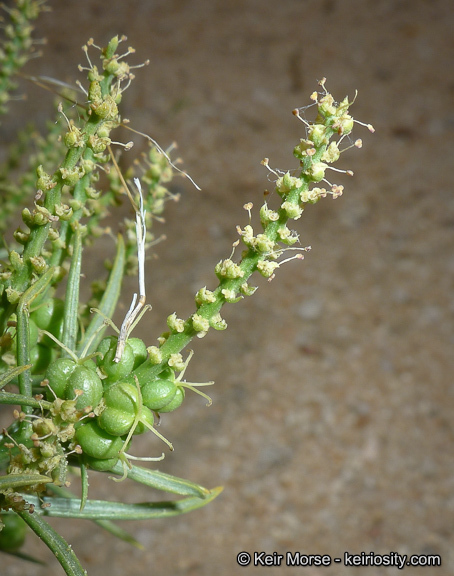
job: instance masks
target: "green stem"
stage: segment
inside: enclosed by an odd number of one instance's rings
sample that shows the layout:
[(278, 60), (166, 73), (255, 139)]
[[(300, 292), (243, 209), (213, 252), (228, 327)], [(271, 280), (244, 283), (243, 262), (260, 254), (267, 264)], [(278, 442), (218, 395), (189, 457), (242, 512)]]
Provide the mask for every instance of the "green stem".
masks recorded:
[(48, 524), (37, 511), (31, 513), (27, 511), (18, 512), (19, 515), (37, 535), (48, 547), (52, 552), (65, 571), (68, 576), (87, 576), (87, 572), (82, 567), (74, 552), (65, 539)]
[[(17, 362), (18, 366), (30, 365), (29, 318), (29, 307), (31, 302), (40, 294), (45, 290), (51, 281), (55, 269), (50, 268), (29, 288), (24, 292), (19, 301), (17, 308)], [(19, 390), (21, 395), (28, 397), (32, 397), (32, 381), (30, 369), (22, 371), (18, 376)], [(23, 404), (22, 409), (26, 414), (32, 413), (32, 407)], [(23, 421), (21, 424), (23, 430), (30, 427), (29, 422)]]

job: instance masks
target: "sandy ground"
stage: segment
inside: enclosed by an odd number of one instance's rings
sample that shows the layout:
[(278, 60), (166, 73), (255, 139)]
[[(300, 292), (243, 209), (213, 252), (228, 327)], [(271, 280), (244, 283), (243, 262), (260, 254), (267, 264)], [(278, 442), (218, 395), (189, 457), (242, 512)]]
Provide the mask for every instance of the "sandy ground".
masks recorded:
[[(90, 575), (167, 574), (174, 576), (301, 573), (307, 576), (341, 576), (353, 570), (340, 564), (316, 568), (239, 567), (236, 561), (238, 552), (325, 554), (343, 559), (345, 553), (441, 554), (441, 568), (406, 568), (403, 573), (445, 576), (454, 573), (454, 431), (453, 344), (454, 202), (452, 193), (453, 109), (454, 6), (450, 0), (279, 0), (109, 0), (81, 0), (77, 2), (50, 2), (54, 12), (42, 16), (38, 32), (49, 39), (42, 58), (29, 64), (32, 72), (69, 80), (84, 57), (79, 47), (91, 36), (100, 45), (119, 32), (137, 49), (136, 62), (150, 58), (150, 66), (137, 72), (137, 79), (125, 96), (124, 116), (166, 146), (176, 139), (186, 167), (202, 189), (200, 193), (178, 178), (174, 189), (182, 193), (181, 201), (167, 209), (166, 242), (156, 247), (157, 259), (149, 263), (147, 286), (153, 311), (136, 331), (151, 344), (165, 327), (165, 316), (175, 311), (183, 318), (193, 312), (193, 295), (200, 286), (215, 287), (214, 264), (230, 254), (236, 225), (248, 222), (242, 204), (251, 201), (259, 208), (264, 188), (271, 187), (260, 161), (266, 156), (275, 168), (296, 168), (291, 150), (305, 132), (290, 110), (307, 104), (319, 78), (328, 77), (327, 86), (337, 99), (359, 92), (353, 111), (357, 118), (376, 126), (375, 136), (358, 126), (355, 136), (363, 138), (364, 148), (344, 153), (341, 165), (355, 171), (355, 178), (333, 176), (346, 187), (344, 197), (308, 208), (296, 225), (302, 244), (313, 246), (305, 261), (288, 263), (270, 284), (262, 281), (255, 297), (224, 310), (230, 328), (194, 344), (195, 355), (187, 374), (188, 381), (215, 380), (212, 408), (192, 394), (177, 415), (168, 415), (161, 429), (177, 448), (158, 468), (211, 487), (224, 485), (224, 493), (205, 509), (174, 519), (124, 524), (146, 548), (142, 552), (110, 537), (89, 523), (54, 521), (76, 550)], [(48, 563), (48, 569), (1, 557), (1, 576), (62, 574), (60, 567), (33, 535), (26, 549)], [(157, 498), (133, 483), (119, 485), (93, 473), (91, 497), (141, 501)], [(52, 99), (40, 92), (39, 97), (13, 106), (13, 119), (3, 127), (7, 135), (30, 116), (42, 124)], [(398, 574), (397, 568), (357, 567), (355, 574), (377, 576)], [(137, 445), (141, 453), (159, 454), (162, 446), (148, 438)], [(124, 306), (128, 306), (135, 281), (125, 287)], [(105, 254), (97, 252), (90, 258), (96, 270)]]

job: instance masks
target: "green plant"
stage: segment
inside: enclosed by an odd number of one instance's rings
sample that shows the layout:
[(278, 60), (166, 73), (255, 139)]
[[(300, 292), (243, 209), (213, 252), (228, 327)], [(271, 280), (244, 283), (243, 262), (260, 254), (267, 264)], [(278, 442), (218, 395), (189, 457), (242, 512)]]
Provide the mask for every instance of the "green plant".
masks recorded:
[[(68, 575), (84, 574), (79, 562), (60, 535), (44, 520), (46, 516), (92, 519), (120, 538), (134, 541), (114, 524), (113, 520), (163, 517), (184, 513), (208, 504), (222, 489), (209, 490), (188, 481), (132, 464), (133, 436), (151, 431), (172, 450), (172, 444), (155, 429), (155, 416), (176, 410), (184, 401), (186, 388), (211, 401), (198, 387), (213, 383), (188, 383), (183, 378), (192, 354), (183, 359), (182, 352), (194, 337), (202, 338), (210, 329), (223, 330), (228, 326), (219, 313), (225, 304), (238, 302), (256, 291), (249, 279), (257, 272), (271, 281), (277, 269), (289, 260), (302, 258), (306, 249), (298, 245), (298, 234), (287, 226), (290, 220), (299, 220), (305, 207), (329, 195), (335, 198), (342, 194), (342, 186), (319, 187), (328, 169), (340, 156), (339, 143), (349, 137), (354, 124), (347, 97), (338, 105), (320, 82), (322, 93), (314, 92), (311, 97), (317, 112), (313, 123), (304, 119), (305, 108), (293, 111), (305, 128), (305, 136), (292, 151), (300, 164), (294, 174), (270, 169), (267, 159), (263, 162), (274, 179), (278, 207), (272, 208), (265, 202), (260, 211), (260, 232), (255, 235), (251, 221), (251, 205), (245, 205), (250, 217), (248, 225), (237, 229), (239, 236), (231, 256), (215, 265), (218, 286), (212, 291), (202, 287), (195, 296), (195, 312), (185, 320), (171, 314), (167, 320), (168, 330), (158, 338), (158, 347), (129, 336), (147, 309), (145, 287), (145, 250), (151, 239), (152, 218), (161, 214), (166, 201), (175, 199), (167, 187), (177, 169), (168, 154), (145, 135), (152, 145), (146, 157), (121, 173), (111, 134), (124, 123), (119, 112), (123, 94), (133, 77), (127, 58), (133, 51), (117, 54), (122, 39), (114, 37), (103, 50), (90, 41), (84, 48), (88, 59), (87, 80), (82, 96), (61, 92), (58, 108), (60, 139), (53, 124), (47, 138), (35, 138), (39, 151), (17, 185), (4, 176), (3, 214), (14, 213), (22, 197), (33, 198), (32, 205), (21, 210), (24, 229), (18, 227), (4, 255), (0, 277), (0, 344), (1, 348), (0, 403), (16, 405), (13, 422), (3, 429), (0, 445), (0, 508), (5, 522), (2, 549), (16, 550), (22, 542), (22, 528), (17, 527), (17, 538), (10, 538), (7, 530), (13, 520), (27, 524), (51, 549)], [(125, 221), (125, 233), (116, 236), (116, 254), (106, 281), (95, 282), (90, 302), (80, 303), (79, 291), (84, 248), (103, 234), (102, 221), (108, 210), (125, 198), (130, 199), (136, 221)], [(181, 496), (180, 500), (150, 504), (127, 504), (88, 500), (88, 475), (91, 470), (109, 473)], [(36, 16), (43, 3), (19, 0), (10, 14), (12, 25), (3, 53), (2, 102), (6, 105), (12, 77), (23, 66), (31, 42), (15, 42), (16, 38), (29, 37), (29, 21)], [(138, 273), (139, 289), (119, 330), (110, 321), (120, 296), (122, 280), (125, 273)], [(78, 469), (83, 481), (80, 499), (69, 491), (71, 472)], [(93, 66), (87, 52), (98, 49), (102, 64)], [(64, 113), (62, 101), (78, 104)], [(235, 261), (234, 253), (241, 241), (245, 247)], [(116, 335), (103, 337), (107, 327), (116, 331)], [(141, 460), (161, 460), (164, 455)], [(56, 297), (57, 288), (65, 297)]]

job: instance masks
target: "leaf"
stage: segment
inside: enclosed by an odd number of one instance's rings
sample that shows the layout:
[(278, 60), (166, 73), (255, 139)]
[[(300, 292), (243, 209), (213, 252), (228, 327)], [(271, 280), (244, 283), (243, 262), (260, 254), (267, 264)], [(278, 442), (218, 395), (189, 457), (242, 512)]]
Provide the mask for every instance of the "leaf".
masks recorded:
[[(42, 410), (45, 409), (47, 410), (51, 408), (52, 403), (45, 400), (37, 400), (36, 398), (30, 397), (20, 394), (12, 393), (4, 391), (0, 391), (0, 404), (2, 404), (28, 406)], [(27, 368), (26, 366), (21, 368)]]
[(14, 368), (12, 368), (6, 372), (0, 375), (0, 389), (2, 388), (12, 380), (15, 378), (24, 371), (32, 367), (31, 363), (30, 365), (19, 366)]
[(52, 478), (36, 474), (11, 474), (4, 476), (0, 476), (0, 493), (10, 488), (16, 491), (26, 486), (31, 486), (37, 484), (46, 484), (52, 482)]
[[(93, 522), (113, 535), (118, 538), (142, 550), (143, 546), (131, 535), (129, 533), (112, 522), (108, 520), (93, 520)], [(77, 497), (64, 487), (59, 487), (53, 484), (48, 487), (59, 496), (70, 499), (77, 499)], [(78, 502), (81, 502), (81, 511), (85, 503), (84, 498)]]
[[(209, 490), (188, 480), (180, 478), (161, 472), (145, 468), (132, 465), (132, 469), (128, 469), (127, 476), (130, 479), (159, 490), (174, 494), (185, 496), (193, 496), (201, 498), (207, 498), (211, 493)], [(118, 462), (111, 470), (110, 472), (121, 475), (123, 474), (123, 466)]]
[(131, 535), (126, 531), (114, 523), (108, 520), (95, 520), (94, 522), (99, 526), (107, 531), (114, 536), (127, 543), (139, 549), (143, 550), (144, 546)]
[[(102, 314), (108, 318), (111, 318), (115, 310), (120, 293), (124, 271), (125, 261), (125, 246), (123, 238), (119, 233), (117, 240), (117, 250), (115, 259), (112, 267), (104, 294), (99, 305), (99, 309)], [(85, 342), (90, 344), (84, 355), (87, 355), (95, 351), (103, 335), (104, 330), (99, 330), (104, 322), (103, 316), (96, 313), (88, 326), (83, 339), (78, 348), (78, 355), (84, 350)]]
[[(74, 231), (71, 260), (66, 289), (64, 311), (64, 326), (62, 338), (62, 343), (71, 350), (75, 349), (79, 324), (78, 323), (79, 294), (81, 277), (82, 249), (82, 235), (80, 227), (76, 226)], [(68, 355), (63, 349), (62, 356), (64, 357)]]
[(89, 485), (88, 480), (88, 472), (87, 468), (83, 462), (82, 462), (80, 466), (81, 478), (82, 495), (81, 502), (81, 509), (82, 511), (84, 507), (88, 497), (88, 489)]
[(38, 508), (42, 503), (35, 497), (27, 497), (27, 500), (36, 506), (35, 513), (43, 514), (50, 517), (104, 520), (140, 520), (175, 516), (195, 510), (208, 504), (222, 492), (223, 487), (217, 487), (210, 491), (206, 498), (190, 497), (174, 501), (130, 504), (126, 503), (94, 500), (88, 500), (83, 510), (80, 510), (80, 499), (50, 498), (43, 498), (44, 504), (52, 504), (43, 510)]

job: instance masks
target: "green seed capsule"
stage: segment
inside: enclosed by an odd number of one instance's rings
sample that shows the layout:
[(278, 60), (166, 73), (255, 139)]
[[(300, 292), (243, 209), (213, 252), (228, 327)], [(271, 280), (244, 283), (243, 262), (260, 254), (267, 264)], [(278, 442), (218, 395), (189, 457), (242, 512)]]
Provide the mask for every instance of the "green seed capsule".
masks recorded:
[(97, 348), (97, 352), (101, 352), (101, 357), (98, 356), (98, 364), (101, 364), (105, 355), (114, 343), (116, 347), (117, 339), (115, 336), (109, 336), (102, 339)]
[(109, 434), (116, 436), (122, 436), (128, 433), (134, 423), (135, 415), (133, 412), (128, 412), (116, 408), (106, 407), (98, 418), (98, 425)]
[(120, 382), (113, 385), (106, 390), (104, 394), (104, 401), (107, 407), (115, 408), (128, 413), (135, 413), (137, 407), (139, 402), (139, 394), (136, 384), (129, 382)]
[(112, 435), (121, 436), (128, 433), (135, 419), (139, 403), (139, 393), (136, 385), (130, 382), (119, 382), (106, 389), (104, 393), (104, 398), (105, 408), (98, 418), (99, 425), (107, 432)]
[(83, 394), (77, 398), (76, 408), (81, 411), (89, 407), (92, 409), (96, 408), (101, 400), (103, 393), (103, 386), (100, 378), (93, 370), (83, 365), (78, 365), (69, 377), (65, 392), (65, 399), (70, 400), (74, 399), (76, 396), (76, 390), (82, 390)]
[(31, 374), (42, 374), (48, 368), (56, 354), (55, 349), (51, 348), (43, 344), (39, 343), (31, 349), (30, 352), (30, 361), (32, 365)]
[(58, 298), (49, 298), (35, 310), (31, 313), (31, 318), (40, 329), (49, 331), (61, 341), (64, 319), (64, 301)]
[(152, 410), (159, 411), (173, 400), (177, 391), (177, 386), (174, 381), (158, 378), (148, 382), (141, 388), (143, 404)]
[(95, 421), (92, 420), (79, 427), (76, 431), (75, 438), (77, 442), (81, 447), (84, 454), (95, 459), (102, 460), (118, 458), (118, 454), (122, 448), (124, 443), (121, 437), (117, 436), (113, 436), (104, 431)]
[(158, 411), (161, 413), (166, 413), (171, 412), (175, 410), (180, 407), (185, 397), (185, 393), (184, 388), (180, 386), (181, 387), (177, 387), (177, 390), (173, 400), (172, 400), (162, 408)]
[(135, 360), (133, 350), (130, 345), (126, 343), (119, 362), (115, 362), (114, 360), (116, 353), (117, 344), (116, 339), (110, 341), (109, 349), (105, 353), (102, 361), (99, 362), (100, 369), (109, 379), (117, 381), (129, 375), (133, 369)]
[(30, 348), (35, 346), (37, 344), (39, 336), (39, 332), (38, 325), (31, 319), (30, 318), (29, 325), (29, 340)]
[(111, 470), (118, 460), (118, 458), (99, 459), (93, 458), (87, 455), (83, 455), (83, 460), (86, 465), (90, 468), (97, 471), (103, 472)]
[(0, 516), (0, 527), (3, 522), (3, 529), (0, 528), (0, 550), (7, 552), (16, 552), (24, 543), (27, 531), (27, 525), (18, 514), (4, 514)]
[(141, 418), (135, 430), (134, 431), (134, 435), (140, 435), (150, 430), (149, 426), (154, 426), (154, 414), (151, 410), (144, 406), (142, 406)]
[(127, 342), (133, 351), (134, 356), (134, 360), (133, 371), (146, 360), (148, 356), (147, 348), (145, 344), (141, 339), (137, 338), (129, 338)]
[[(98, 423), (101, 428), (108, 433), (114, 436), (123, 436), (129, 432), (134, 424), (140, 405), (140, 401), (139, 392), (136, 385), (129, 382), (121, 382), (113, 385), (105, 391), (104, 396), (105, 407), (98, 419)], [(154, 416), (152, 411), (142, 404), (137, 425), (133, 434), (141, 434), (147, 431), (154, 423)]]
[[(65, 391), (70, 377), (78, 365), (74, 360), (67, 358), (59, 358), (50, 365), (46, 372), (45, 377), (49, 382), (48, 387), (52, 389), (58, 398), (65, 399)], [(47, 400), (52, 401), (54, 400), (54, 396), (50, 390), (47, 390), (46, 394)]]

